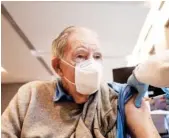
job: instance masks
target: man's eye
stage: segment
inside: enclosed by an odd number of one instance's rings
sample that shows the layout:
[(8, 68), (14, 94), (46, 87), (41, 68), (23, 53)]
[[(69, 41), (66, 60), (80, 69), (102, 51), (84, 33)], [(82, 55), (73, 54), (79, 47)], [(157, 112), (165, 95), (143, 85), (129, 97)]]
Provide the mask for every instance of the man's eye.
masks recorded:
[(77, 58), (80, 59), (84, 59), (86, 57), (82, 55), (78, 55)]
[(96, 55), (95, 54), (94, 59), (101, 59), (102, 58), (101, 55)]
[(87, 58), (83, 55), (77, 55), (75, 59), (75, 62), (78, 63), (79, 63), (85, 60)]

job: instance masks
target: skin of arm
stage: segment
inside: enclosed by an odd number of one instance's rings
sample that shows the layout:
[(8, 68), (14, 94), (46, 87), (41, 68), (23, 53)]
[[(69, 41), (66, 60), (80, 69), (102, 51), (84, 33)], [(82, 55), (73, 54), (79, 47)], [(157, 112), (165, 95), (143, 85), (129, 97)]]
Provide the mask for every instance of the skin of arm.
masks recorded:
[(134, 103), (136, 96), (135, 94), (129, 101), (128, 101), (125, 107), (126, 120), (131, 133), (135, 138), (160, 138), (160, 136), (154, 124), (153, 123), (148, 106), (147, 105), (145, 100), (143, 98), (140, 108), (136, 108), (134, 104)]

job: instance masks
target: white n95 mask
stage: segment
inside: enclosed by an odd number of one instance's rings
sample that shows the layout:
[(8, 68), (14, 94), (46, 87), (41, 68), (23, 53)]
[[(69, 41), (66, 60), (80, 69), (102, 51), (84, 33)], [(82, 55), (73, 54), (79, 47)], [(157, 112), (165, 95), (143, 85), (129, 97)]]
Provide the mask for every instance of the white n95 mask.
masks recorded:
[(83, 62), (77, 64), (75, 67), (69, 63), (62, 59), (61, 59), (63, 62), (72, 67), (75, 68), (75, 83), (71, 82), (70, 80), (65, 77), (64, 78), (70, 83), (74, 84), (76, 88), (76, 91), (80, 93), (81, 94), (86, 95), (90, 95), (94, 93), (99, 89), (102, 77), (102, 74), (103, 68), (101, 63), (99, 63), (92, 59), (83, 61)]

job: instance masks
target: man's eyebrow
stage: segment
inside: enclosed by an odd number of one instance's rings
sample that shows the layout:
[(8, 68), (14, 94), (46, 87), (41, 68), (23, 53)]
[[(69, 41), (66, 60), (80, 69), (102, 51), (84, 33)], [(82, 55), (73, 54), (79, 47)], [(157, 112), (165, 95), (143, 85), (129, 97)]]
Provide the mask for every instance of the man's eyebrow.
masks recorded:
[(95, 52), (94, 53), (94, 54), (98, 54), (102, 56), (103, 56), (102, 52), (97, 51)]
[(75, 50), (81, 48), (88, 49), (88, 48), (81, 44), (79, 46), (75, 48)]

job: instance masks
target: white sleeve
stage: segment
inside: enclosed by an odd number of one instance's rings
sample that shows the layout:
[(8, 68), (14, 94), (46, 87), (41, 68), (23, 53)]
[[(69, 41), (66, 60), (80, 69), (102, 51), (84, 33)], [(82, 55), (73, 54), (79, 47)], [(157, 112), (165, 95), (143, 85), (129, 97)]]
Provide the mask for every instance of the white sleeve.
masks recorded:
[(139, 82), (145, 83), (156, 87), (169, 87), (169, 50), (166, 50), (166, 51), (160, 54), (154, 55), (152, 57), (151, 55), (149, 59), (138, 65), (134, 71), (134, 73)]

